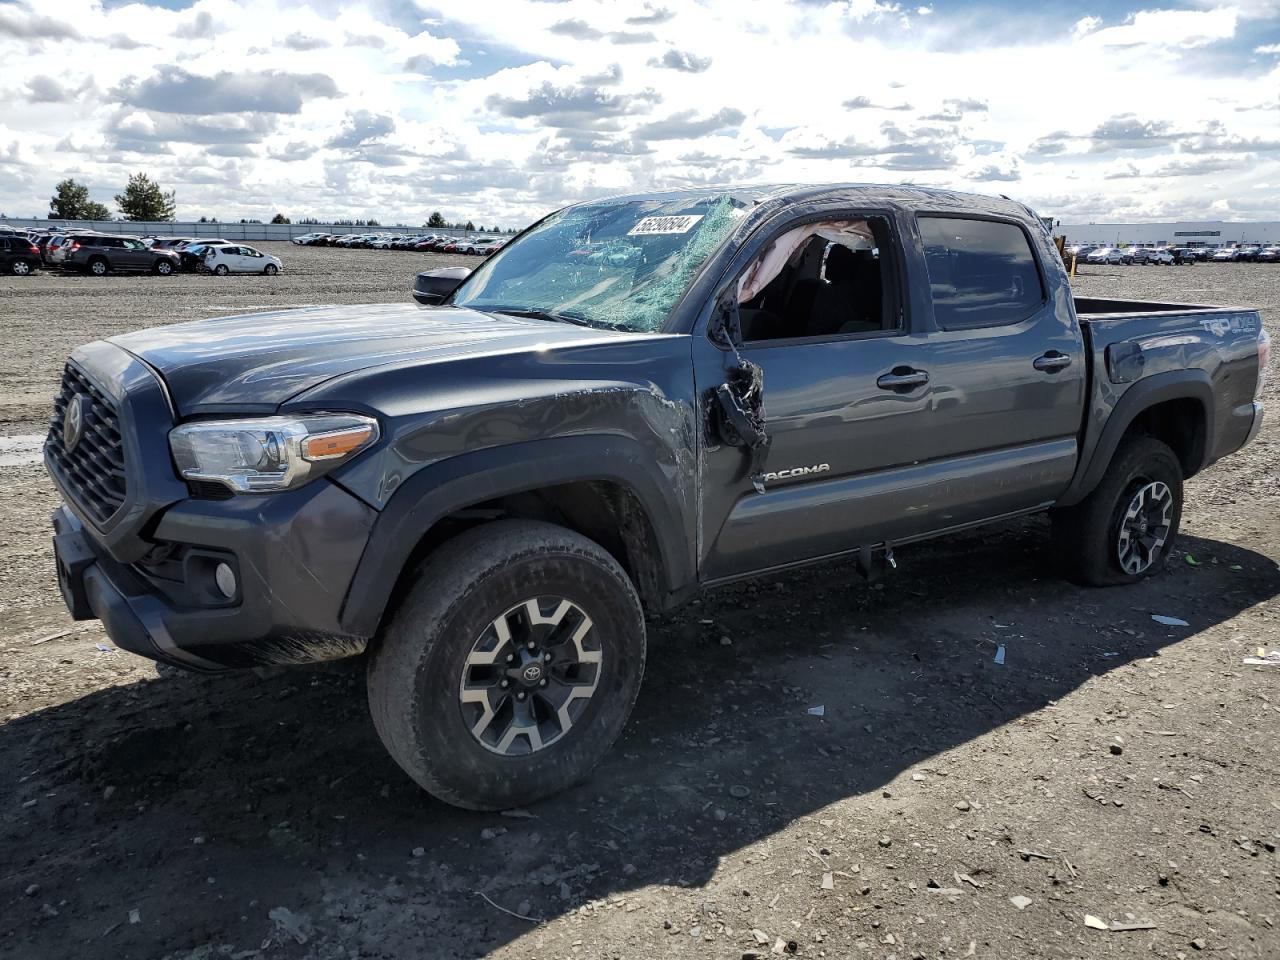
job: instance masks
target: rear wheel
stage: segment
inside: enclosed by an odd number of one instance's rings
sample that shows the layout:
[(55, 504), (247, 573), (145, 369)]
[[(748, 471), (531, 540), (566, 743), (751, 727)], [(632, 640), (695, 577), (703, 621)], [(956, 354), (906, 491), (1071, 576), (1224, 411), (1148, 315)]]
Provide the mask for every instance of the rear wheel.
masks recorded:
[(445, 543), (414, 575), (415, 583), (369, 659), (367, 682), (373, 723), (392, 757), (421, 786), (445, 802), (472, 809), (501, 809), (526, 804), (562, 790), (583, 779), (603, 757), (625, 725), (639, 688), (645, 656), (645, 624), (635, 589), (618, 563), (597, 544), (571, 531), (548, 523), (510, 520), (486, 524)]
[(214, 273), (219, 276), (226, 276), (229, 272), (229, 268), (224, 264), (218, 264), (214, 269)]
[(1171, 551), (1179, 528), (1183, 498), (1181, 465), (1173, 452), (1165, 443), (1150, 437), (1136, 437), (1122, 444), (1095, 490), (1081, 504), (1053, 512), (1054, 545), (1067, 578), (1086, 585), (1111, 585), (1132, 583), (1159, 572)]
[(165, 259), (157, 261), (153, 268), (155, 273), (164, 276), (170, 275), (173, 271), (173, 267), (171, 262)]
[(32, 267), (27, 261), (21, 260), (14, 260), (11, 265), (11, 271), (13, 275), (20, 276), (28, 276), (32, 271)]
[(89, 272), (96, 276), (105, 276), (109, 269), (109, 265), (105, 259), (100, 257), (95, 257), (89, 261), (88, 266)]

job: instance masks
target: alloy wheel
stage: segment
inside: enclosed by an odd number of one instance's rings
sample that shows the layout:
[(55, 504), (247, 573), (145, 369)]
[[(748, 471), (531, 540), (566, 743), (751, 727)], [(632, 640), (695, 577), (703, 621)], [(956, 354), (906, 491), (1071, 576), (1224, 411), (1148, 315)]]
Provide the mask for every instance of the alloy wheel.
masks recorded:
[(502, 756), (525, 756), (547, 748), (565, 736), (583, 714), (598, 686), (604, 658), (590, 616), (575, 602), (558, 596), (537, 596), (512, 607), (494, 619), (475, 642), (464, 663), (458, 694), (464, 720), (473, 737), (486, 749)]
[(1117, 542), (1117, 555), (1122, 570), (1131, 575), (1142, 574), (1156, 562), (1168, 538), (1172, 523), (1173, 497), (1169, 487), (1161, 481), (1150, 481), (1137, 488), (1121, 518)]

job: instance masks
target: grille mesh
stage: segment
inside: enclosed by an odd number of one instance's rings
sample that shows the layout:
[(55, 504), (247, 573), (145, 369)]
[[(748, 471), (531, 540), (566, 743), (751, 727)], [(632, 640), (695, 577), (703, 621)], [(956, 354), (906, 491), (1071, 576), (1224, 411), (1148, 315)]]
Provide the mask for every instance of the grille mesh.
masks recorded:
[[(46, 447), (53, 465), (65, 487), (85, 513), (101, 525), (109, 520), (123, 505), (127, 491), (124, 451), (117, 412), (110, 400), (88, 380), (75, 365), (69, 363), (64, 370), (60, 391), (55, 405)], [(83, 398), (84, 425), (81, 440), (68, 452), (63, 435), (64, 416), (71, 399), (78, 394)]]

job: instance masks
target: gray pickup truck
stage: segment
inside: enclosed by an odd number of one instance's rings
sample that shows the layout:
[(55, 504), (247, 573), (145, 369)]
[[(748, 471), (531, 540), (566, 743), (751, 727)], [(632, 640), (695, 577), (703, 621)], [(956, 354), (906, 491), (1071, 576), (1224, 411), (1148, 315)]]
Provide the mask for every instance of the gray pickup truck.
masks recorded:
[(209, 320), (132, 333), (77, 348), (67, 364), (44, 456), (64, 501), (53, 517), (61, 589), (74, 618), (100, 618), (118, 646), (175, 666), (203, 670), (297, 664), (366, 654), (370, 712), (390, 754), (421, 786), (450, 803), (487, 810), (528, 803), (584, 778), (622, 730), (638, 691), (646, 655), (645, 610), (669, 609), (702, 588), (846, 555), (873, 570), (895, 546), (1007, 518), (1050, 510), (1053, 548), (1067, 576), (1090, 585), (1127, 584), (1161, 569), (1178, 530), (1184, 480), (1248, 442), (1258, 432), (1268, 339), (1254, 310), (1073, 298), (1059, 257), (1040, 221), (1018, 202), (905, 187), (829, 186), (700, 190), (584, 203), (546, 216), (464, 279), (456, 270), (420, 275), (413, 304), (321, 308)]

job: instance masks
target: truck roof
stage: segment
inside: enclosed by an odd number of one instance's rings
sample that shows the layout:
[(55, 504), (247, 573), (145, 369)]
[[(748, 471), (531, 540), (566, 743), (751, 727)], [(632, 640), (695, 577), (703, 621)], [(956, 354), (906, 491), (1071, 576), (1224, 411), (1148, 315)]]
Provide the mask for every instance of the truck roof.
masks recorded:
[(637, 201), (694, 199), (726, 194), (753, 205), (772, 201), (779, 205), (831, 199), (851, 201), (858, 204), (886, 203), (909, 209), (949, 210), (958, 212), (993, 213), (1021, 218), (1037, 216), (1026, 205), (1002, 196), (994, 196), (907, 185), (856, 183), (832, 184), (735, 184), (711, 185), (668, 191), (659, 191), (618, 195), (606, 198), (613, 201)]

